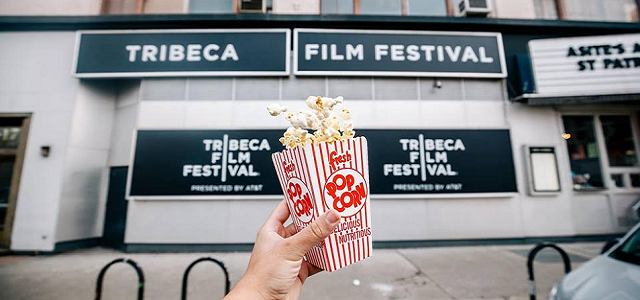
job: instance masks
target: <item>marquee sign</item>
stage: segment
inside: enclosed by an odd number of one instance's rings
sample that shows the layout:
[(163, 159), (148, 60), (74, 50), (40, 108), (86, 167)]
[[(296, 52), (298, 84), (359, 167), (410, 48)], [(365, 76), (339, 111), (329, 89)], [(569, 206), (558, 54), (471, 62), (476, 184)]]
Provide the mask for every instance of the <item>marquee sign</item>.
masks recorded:
[(535, 78), (537, 93), (541, 95), (583, 95), (640, 93), (640, 34), (617, 35), (533, 40), (529, 42), (529, 49)]

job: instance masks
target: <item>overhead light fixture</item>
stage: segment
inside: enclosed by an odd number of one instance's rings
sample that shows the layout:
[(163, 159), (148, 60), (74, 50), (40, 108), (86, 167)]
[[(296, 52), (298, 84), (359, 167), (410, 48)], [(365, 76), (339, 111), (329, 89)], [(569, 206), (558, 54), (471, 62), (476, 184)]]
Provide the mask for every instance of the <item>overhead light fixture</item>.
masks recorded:
[(571, 139), (572, 135), (569, 133), (563, 133), (562, 136), (563, 139), (567, 140)]

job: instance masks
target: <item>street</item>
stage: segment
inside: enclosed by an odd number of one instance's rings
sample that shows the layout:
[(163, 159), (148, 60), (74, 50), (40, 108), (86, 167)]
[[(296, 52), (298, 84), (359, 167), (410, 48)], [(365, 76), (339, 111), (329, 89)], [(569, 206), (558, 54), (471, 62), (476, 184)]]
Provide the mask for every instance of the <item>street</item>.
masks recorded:
[[(305, 285), (301, 299), (325, 300), (332, 299), (528, 299), (526, 256), (533, 245), (513, 245), (509, 246), (484, 246), (390, 249), (375, 249), (371, 258), (331, 274), (321, 273), (310, 278)], [(200, 257), (210, 256), (223, 261), (229, 270), (232, 286), (240, 279), (247, 265), (250, 254), (246, 252), (232, 253), (191, 253), (127, 254), (109, 249), (93, 248), (53, 255), (31, 256), (0, 256), (0, 299), (11, 300), (62, 299), (69, 300), (93, 298), (98, 273), (102, 267), (115, 258), (126, 257), (135, 260), (142, 268), (146, 279), (145, 290), (145, 299), (180, 299), (181, 282), (184, 271), (191, 262)], [(203, 262), (192, 269), (189, 282), (189, 299), (219, 299), (223, 297), (224, 283), (222, 272), (213, 263)], [(124, 264), (116, 264), (106, 273), (102, 299), (136, 299), (136, 276), (133, 268)], [(537, 255), (535, 267), (539, 299), (546, 299), (549, 289), (563, 276), (563, 267), (559, 255), (550, 250), (544, 250)], [(570, 254), (574, 269), (589, 259), (598, 255), (603, 243), (575, 243), (559, 245)]]

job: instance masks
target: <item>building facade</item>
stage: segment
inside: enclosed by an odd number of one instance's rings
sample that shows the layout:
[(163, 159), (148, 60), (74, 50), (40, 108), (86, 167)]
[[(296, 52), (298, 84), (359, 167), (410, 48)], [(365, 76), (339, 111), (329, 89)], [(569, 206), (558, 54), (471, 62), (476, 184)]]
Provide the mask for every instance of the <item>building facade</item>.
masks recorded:
[[(296, 107), (309, 95), (343, 96), (354, 115), (358, 130), (370, 139), (372, 228), (374, 241), (380, 246), (419, 245), (449, 241), (517, 241), (540, 238), (600, 237), (624, 232), (635, 223), (632, 207), (640, 196), (639, 132), (640, 29), (637, 1), (573, 0), (484, 1), (477, 13), (448, 0), (250, 1), (156, 0), (70, 1), (29, 1), (4, 1), (0, 7), (0, 119), (2, 130), (2, 245), (16, 251), (51, 251), (100, 242), (121, 246), (130, 251), (192, 249), (247, 249), (270, 210), (282, 198), (268, 154), (282, 148), (271, 137), (287, 125), (267, 115), (266, 106), (274, 102)], [(268, 140), (268, 149), (257, 148), (245, 165), (260, 175), (229, 179), (243, 186), (244, 192), (212, 191), (223, 179), (185, 174), (185, 165), (214, 163), (211, 149), (199, 151), (204, 139), (227, 139)], [(413, 168), (412, 138), (428, 149), (418, 150), (424, 165)], [(247, 188), (260, 185), (262, 190), (253, 192)]]

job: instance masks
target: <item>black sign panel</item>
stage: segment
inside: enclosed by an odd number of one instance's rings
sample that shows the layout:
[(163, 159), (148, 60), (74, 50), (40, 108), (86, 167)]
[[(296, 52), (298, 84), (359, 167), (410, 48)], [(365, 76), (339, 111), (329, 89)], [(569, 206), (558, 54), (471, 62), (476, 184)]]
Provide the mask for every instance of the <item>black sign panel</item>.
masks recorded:
[[(278, 141), (284, 130), (139, 130), (129, 181), (129, 197), (134, 198), (182, 198), (222, 196), (243, 196), (282, 195), (271, 159), (271, 153), (284, 149)], [(369, 152), (370, 185), (372, 194), (419, 194), (458, 193), (500, 193), (517, 191), (509, 131), (505, 130), (358, 130), (356, 134), (367, 137)]]
[(282, 193), (271, 159), (271, 153), (284, 149), (278, 140), (283, 130), (230, 130), (226, 131), (210, 130), (138, 130), (133, 165), (130, 176), (129, 197), (186, 196), (258, 195), (281, 195)]
[(314, 29), (294, 29), (294, 73), (300, 75), (330, 75), (378, 76), (424, 76), (505, 78), (506, 73), (501, 35), (497, 33), (422, 32), (418, 31), (377, 31)]
[(245, 75), (252, 76), (285, 75), (289, 74), (290, 33), (289, 29), (254, 29), (248, 30), (237, 29), (233, 30), (169, 30), (135, 31), (79, 32), (75, 66), (74, 71), (77, 77), (137, 77), (170, 76), (241, 76)]
[(509, 130), (358, 130), (357, 134), (367, 137), (369, 144), (369, 161), (371, 194), (423, 194), (446, 193), (494, 193), (517, 192)]

